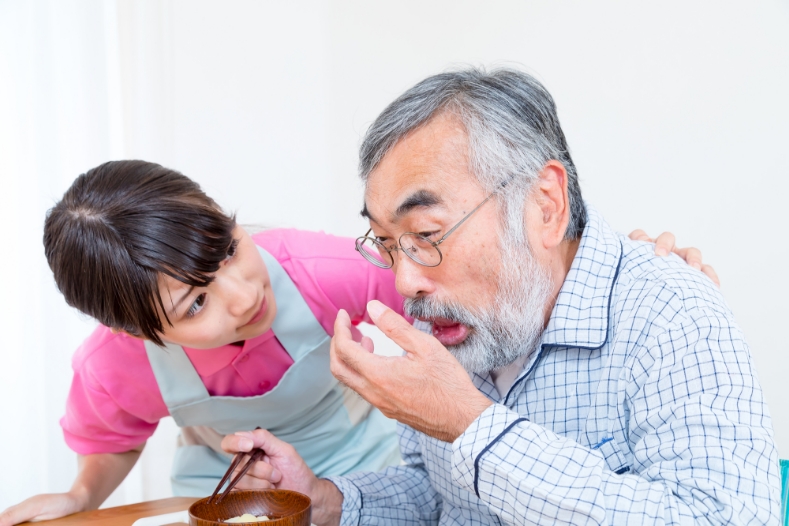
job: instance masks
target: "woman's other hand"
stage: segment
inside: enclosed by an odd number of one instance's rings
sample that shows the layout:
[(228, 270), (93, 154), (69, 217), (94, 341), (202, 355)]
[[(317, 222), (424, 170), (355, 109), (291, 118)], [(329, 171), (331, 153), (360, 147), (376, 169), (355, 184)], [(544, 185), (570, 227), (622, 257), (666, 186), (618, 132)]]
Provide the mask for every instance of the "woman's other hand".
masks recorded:
[(0, 526), (10, 526), (27, 521), (36, 521), (54, 519), (82, 511), (85, 507), (84, 499), (75, 494), (70, 493), (47, 494), (37, 495), (7, 509), (0, 514)]
[(656, 238), (651, 237), (642, 230), (638, 229), (629, 234), (630, 239), (635, 240), (649, 242), (655, 244), (655, 254), (659, 256), (665, 256), (673, 252), (683, 259), (689, 265), (705, 274), (720, 288), (720, 282), (718, 276), (712, 266), (703, 263), (701, 251), (695, 247), (681, 248), (677, 247), (675, 243), (675, 236), (669, 232), (665, 232)]

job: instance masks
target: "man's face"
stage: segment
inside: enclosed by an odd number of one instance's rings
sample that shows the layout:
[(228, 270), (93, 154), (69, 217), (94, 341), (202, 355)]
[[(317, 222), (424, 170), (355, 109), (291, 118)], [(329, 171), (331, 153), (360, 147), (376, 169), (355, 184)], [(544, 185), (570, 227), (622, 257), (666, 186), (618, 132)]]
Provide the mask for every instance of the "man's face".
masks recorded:
[[(541, 332), (546, 293), (545, 278), (526, 247), (502, 247), (502, 227), (496, 200), (490, 200), (439, 245), (444, 260), (437, 267), (425, 267), (413, 261), (398, 251), (393, 253), (397, 289), (406, 299), (406, 313), (433, 323), (433, 335), (453, 353), (468, 371), (483, 373), (507, 364), (533, 344), (534, 334)], [(424, 126), (401, 140), (384, 158), (368, 179), (365, 204), (375, 236), (389, 246), (406, 232), (415, 232), (436, 241), (489, 195), (469, 172), (467, 135), (460, 124), (450, 116), (437, 116)], [(503, 258), (516, 258), (516, 266)]]

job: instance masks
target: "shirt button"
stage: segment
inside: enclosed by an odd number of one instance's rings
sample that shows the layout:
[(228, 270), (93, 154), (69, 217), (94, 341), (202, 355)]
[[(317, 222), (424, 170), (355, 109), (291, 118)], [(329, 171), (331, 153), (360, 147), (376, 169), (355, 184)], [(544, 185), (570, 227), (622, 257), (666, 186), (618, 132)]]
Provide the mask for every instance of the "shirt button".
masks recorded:
[(239, 363), (243, 363), (249, 360), (249, 354), (245, 354), (238, 362)]
[(266, 390), (270, 388), (271, 384), (271, 382), (269, 381), (263, 381), (259, 383), (259, 388), (263, 390)]

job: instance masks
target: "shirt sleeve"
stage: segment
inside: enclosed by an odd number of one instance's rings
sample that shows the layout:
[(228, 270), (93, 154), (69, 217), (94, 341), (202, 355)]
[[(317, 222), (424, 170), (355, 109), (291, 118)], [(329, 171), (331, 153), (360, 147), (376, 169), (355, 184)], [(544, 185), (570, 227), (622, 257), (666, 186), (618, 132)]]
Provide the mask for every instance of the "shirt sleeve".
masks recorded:
[(149, 364), (141, 341), (124, 335), (113, 336), (106, 327), (99, 327), (76, 352), (73, 361), (74, 374), (66, 405), (66, 411), (60, 422), (67, 445), (78, 454), (118, 453), (132, 450), (144, 443), (154, 432), (160, 419), (168, 414)]
[[(615, 429), (611, 440), (592, 449), (530, 422), (502, 404), (491, 405), (453, 444), (453, 480), (485, 501), (506, 524), (777, 524), (780, 507), (777, 461), (770, 429), (770, 420), (750, 363), (748, 348), (737, 330), (712, 316), (685, 322), (647, 341), (632, 360), (628, 374), (619, 379), (620, 407), (629, 413), (622, 451), (618, 451)], [(612, 455), (625, 461), (623, 466), (613, 469), (606, 458)]]
[(67, 402), (66, 414), (61, 420), (61, 425), (67, 445), (78, 454), (120, 453), (132, 450), (146, 442), (156, 429), (158, 422), (149, 423), (122, 409), (112, 397), (87, 373), (76, 373), (73, 379)]
[(441, 511), (441, 498), (431, 484), (423, 462), (419, 443), (416, 432), (409, 427), (398, 423), (398, 430), (403, 465), (388, 468), (382, 472), (374, 473), (356, 473), (343, 477), (329, 477), (343, 494), (341, 526), (356, 526), (360, 524), (419, 525), (438, 524)]

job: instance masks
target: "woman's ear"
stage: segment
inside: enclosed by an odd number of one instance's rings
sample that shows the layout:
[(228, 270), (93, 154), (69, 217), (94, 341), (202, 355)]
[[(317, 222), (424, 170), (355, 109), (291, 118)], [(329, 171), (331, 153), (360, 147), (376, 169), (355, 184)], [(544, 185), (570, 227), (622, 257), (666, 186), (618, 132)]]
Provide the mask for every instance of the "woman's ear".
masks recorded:
[(123, 334), (130, 337), (140, 339), (145, 339), (130, 333), (122, 329), (114, 328), (115, 327), (110, 327), (111, 332), (114, 334)]

